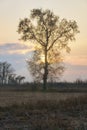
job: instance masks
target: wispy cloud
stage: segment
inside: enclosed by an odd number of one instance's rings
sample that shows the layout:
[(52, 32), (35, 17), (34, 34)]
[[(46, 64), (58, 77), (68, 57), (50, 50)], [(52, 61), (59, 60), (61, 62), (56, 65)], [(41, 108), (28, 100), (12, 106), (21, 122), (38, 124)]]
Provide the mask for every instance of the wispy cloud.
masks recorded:
[(33, 46), (29, 46), (24, 44), (18, 43), (6, 43), (1, 45), (0, 46), (0, 54), (25, 54), (33, 50)]

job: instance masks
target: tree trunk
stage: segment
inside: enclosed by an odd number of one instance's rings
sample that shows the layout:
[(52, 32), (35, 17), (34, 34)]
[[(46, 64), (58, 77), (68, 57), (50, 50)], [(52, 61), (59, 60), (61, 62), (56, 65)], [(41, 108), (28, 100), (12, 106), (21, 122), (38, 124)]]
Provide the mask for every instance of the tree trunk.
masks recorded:
[(48, 68), (47, 55), (47, 48), (45, 48), (45, 60), (44, 69), (43, 82), (43, 89), (46, 90), (47, 86), (47, 78), (48, 72)]

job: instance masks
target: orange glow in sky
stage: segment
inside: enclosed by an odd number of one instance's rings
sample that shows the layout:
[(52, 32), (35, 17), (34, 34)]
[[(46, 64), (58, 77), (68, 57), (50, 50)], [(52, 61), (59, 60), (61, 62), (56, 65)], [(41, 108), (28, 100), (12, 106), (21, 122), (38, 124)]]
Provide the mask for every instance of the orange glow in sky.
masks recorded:
[[(18, 22), (19, 24), (19, 20), (21, 17), (21, 19), (29, 16), (29, 13), (31, 9), (36, 8), (50, 9), (51, 10), (57, 15), (61, 18), (59, 19), (65, 18), (69, 20), (76, 20), (79, 27), (80, 32), (76, 37), (76, 41), (71, 43), (70, 44), (71, 49), (71, 53), (65, 55), (65, 62), (66, 62), (73, 65), (86, 65), (87, 67), (87, 13), (86, 15), (87, 9), (87, 0), (0, 0), (0, 45), (3, 45), (7, 43), (21, 43), (20, 41), (19, 40), (20, 37), (17, 32)], [(9, 50), (9, 54), (15, 53), (16, 54), (26, 54), (29, 52), (27, 51), (32, 51), (32, 47), (33, 48), (30, 43), (24, 43), (24, 44), (28, 45), (29, 49), (24, 50)], [(74, 70), (73, 71), (74, 73)]]

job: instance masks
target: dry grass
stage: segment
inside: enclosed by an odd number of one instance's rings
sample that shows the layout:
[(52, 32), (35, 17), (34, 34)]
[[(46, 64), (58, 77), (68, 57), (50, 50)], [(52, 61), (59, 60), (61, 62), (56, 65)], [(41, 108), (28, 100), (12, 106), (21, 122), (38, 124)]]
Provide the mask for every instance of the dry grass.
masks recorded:
[(67, 100), (39, 100), (36, 102), (32, 102), (34, 101), (27, 103), (29, 104), (18, 104), (20, 105), (15, 104), (11, 106), (4, 107), (0, 107), (0, 121), (1, 125), (0, 126), (0, 130), (3, 128), (2, 130), (8, 129), (11, 130), (48, 130), (86, 130), (87, 128), (87, 96), (81, 96), (81, 95), (77, 97), (75, 94), (76, 97), (70, 98), (65, 99)]
[(77, 97), (82, 95), (86, 95), (86, 92), (85, 94), (83, 93), (57, 93), (59, 92), (51, 93), (37, 92), (31, 92), (23, 91), (25, 92), (21, 91), (23, 92), (19, 91), (6, 91), (2, 90), (4, 91), (0, 91), (0, 106), (8, 106), (14, 104), (19, 104), (23, 103), (25, 104), (31, 102), (36, 103), (36, 102), (45, 100), (56, 101), (64, 100), (68, 98), (71, 99), (69, 98)]
[(44, 92), (38, 92), (20, 91), (6, 91), (2, 90), (1, 92), (0, 90), (0, 130), (7, 130), (5, 129), (14, 130), (77, 130), (85, 130), (87, 127), (87, 99), (87, 94), (85, 93), (63, 93), (53, 92), (55, 93), (48, 92), (50, 93)]

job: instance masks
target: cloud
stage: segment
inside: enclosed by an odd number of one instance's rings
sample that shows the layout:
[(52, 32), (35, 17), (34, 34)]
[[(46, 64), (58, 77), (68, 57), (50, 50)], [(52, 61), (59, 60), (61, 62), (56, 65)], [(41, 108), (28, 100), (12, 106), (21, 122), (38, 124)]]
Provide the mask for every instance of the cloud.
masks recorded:
[(27, 81), (32, 81), (32, 79), (30, 73), (28, 72), (26, 60), (27, 59), (31, 58), (32, 54), (32, 50), (34, 50), (33, 45), (31, 46), (27, 44), (17, 43), (3, 43), (5, 44), (1, 44), (0, 47), (0, 62), (2, 62), (6, 61), (11, 64), (16, 71), (15, 73), (18, 75), (22, 75), (25, 76)]
[(32, 51), (34, 47), (32, 46), (34, 45), (30, 45), (30, 46), (26, 44), (16, 43), (3, 43), (5, 44), (1, 44), (0, 47), (0, 54), (25, 54)]
[[(27, 81), (32, 81), (32, 79), (30, 73), (28, 71), (27, 66), (26, 59), (28, 59), (32, 57), (32, 54), (33, 46), (25, 45), (27, 44), (17, 43), (7, 43), (0, 45), (0, 61), (7, 61), (7, 62), (12, 64), (13, 68), (16, 70), (16, 74), (20, 75), (24, 75), (25, 76)], [(65, 61), (65, 68), (66, 68), (62, 78), (61, 76), (61, 78), (64, 82), (64, 80), (70, 81), (74, 81), (79, 78), (83, 80), (87, 79), (87, 64), (86, 59), (87, 61), (87, 57), (86, 55), (76, 56), (71, 56), (69, 55)]]

